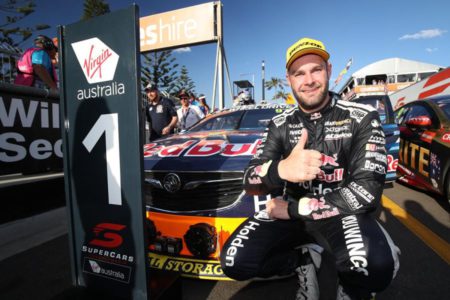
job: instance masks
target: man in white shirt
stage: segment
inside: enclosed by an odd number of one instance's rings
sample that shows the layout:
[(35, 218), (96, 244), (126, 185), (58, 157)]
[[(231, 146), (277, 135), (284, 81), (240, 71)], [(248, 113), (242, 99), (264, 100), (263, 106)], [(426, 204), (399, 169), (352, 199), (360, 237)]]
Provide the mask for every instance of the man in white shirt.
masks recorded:
[(177, 110), (178, 120), (178, 128), (181, 130), (185, 130), (189, 128), (200, 120), (206, 116), (204, 114), (198, 106), (194, 105), (190, 105), (189, 96), (186, 91), (182, 90), (179, 95), (182, 107)]

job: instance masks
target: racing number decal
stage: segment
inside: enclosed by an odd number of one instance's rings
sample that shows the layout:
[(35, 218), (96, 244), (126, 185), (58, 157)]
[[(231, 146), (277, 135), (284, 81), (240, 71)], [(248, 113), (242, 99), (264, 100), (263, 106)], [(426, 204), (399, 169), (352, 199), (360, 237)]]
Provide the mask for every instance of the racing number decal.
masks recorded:
[(104, 132), (106, 141), (105, 145), (107, 166), (108, 203), (112, 205), (122, 205), (121, 188), (121, 180), (120, 157), (119, 136), (118, 115), (117, 113), (110, 114), (102, 114), (98, 119), (82, 142), (88, 151), (90, 153)]

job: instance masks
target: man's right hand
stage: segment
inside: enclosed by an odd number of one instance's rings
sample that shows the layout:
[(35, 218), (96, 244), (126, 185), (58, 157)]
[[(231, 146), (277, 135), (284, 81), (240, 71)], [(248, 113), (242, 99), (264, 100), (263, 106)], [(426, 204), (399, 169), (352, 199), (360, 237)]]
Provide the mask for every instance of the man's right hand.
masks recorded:
[(321, 170), (319, 169), (322, 164), (321, 153), (315, 150), (304, 149), (308, 138), (308, 134), (306, 129), (302, 129), (302, 134), (300, 140), (286, 159), (280, 161), (278, 168), (279, 177), (290, 182), (303, 182), (315, 179)]

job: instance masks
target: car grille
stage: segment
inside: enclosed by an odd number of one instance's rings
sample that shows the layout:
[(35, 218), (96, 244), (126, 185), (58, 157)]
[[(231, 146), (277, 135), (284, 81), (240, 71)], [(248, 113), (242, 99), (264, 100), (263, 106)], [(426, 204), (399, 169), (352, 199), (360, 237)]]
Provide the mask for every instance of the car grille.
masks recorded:
[(242, 184), (243, 172), (155, 172), (151, 171), (146, 173), (145, 178), (145, 190), (146, 204), (156, 208), (173, 211), (182, 211), (205, 210), (222, 208), (231, 204), (236, 201), (243, 190)]

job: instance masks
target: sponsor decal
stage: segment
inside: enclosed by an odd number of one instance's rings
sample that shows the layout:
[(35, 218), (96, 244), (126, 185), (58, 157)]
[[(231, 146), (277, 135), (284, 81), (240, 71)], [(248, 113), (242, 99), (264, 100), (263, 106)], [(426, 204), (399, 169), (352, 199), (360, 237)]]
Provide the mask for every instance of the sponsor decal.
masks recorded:
[(350, 269), (357, 272), (362, 273), (366, 276), (370, 275), (366, 268), (368, 265), (366, 248), (363, 241), (361, 231), (358, 223), (356, 217), (352, 215), (342, 218), (342, 227), (344, 231), (344, 238), (346, 242), (349, 258), (352, 265)]
[(100, 223), (93, 228), (93, 231), (96, 237), (89, 242), (89, 245), (97, 246), (107, 248), (117, 248), (122, 244), (123, 240), (122, 236), (117, 232), (119, 232), (126, 228), (126, 226), (118, 224), (108, 223)]
[(85, 258), (83, 265), (83, 272), (113, 280), (119, 281), (125, 283), (129, 283), (130, 281), (131, 268), (127, 266), (119, 265), (90, 258)]
[(325, 140), (332, 140), (343, 139), (352, 137), (352, 133), (348, 132), (350, 133), (343, 132), (345, 133), (327, 134), (325, 136)]
[(254, 169), (254, 174), (260, 177), (264, 177), (266, 176), (270, 166), (272, 162), (272, 160), (270, 160), (262, 165), (256, 166)]
[(367, 115), (367, 112), (363, 110), (355, 108), (349, 108), (350, 110), (350, 117), (354, 119), (359, 123), (360, 123), (363, 118)]
[(384, 165), (379, 164), (369, 161), (371, 160), (366, 160), (365, 163), (363, 170), (369, 171), (373, 171), (380, 174), (384, 174), (386, 173), (386, 169)]
[(223, 280), (229, 280), (229, 278), (225, 276), (223, 272), (219, 260), (209, 260), (207, 261), (194, 259), (175, 257), (161, 255), (150, 251), (148, 255), (149, 259), (149, 264), (150, 268), (168, 271), (172, 271), (180, 273), (184, 277)]
[(236, 235), (236, 231), (230, 238), (234, 238), (231, 241), (230, 245), (227, 250), (226, 248), (225, 265), (228, 266), (234, 266), (234, 259), (240, 248), (245, 248), (244, 241), (249, 239), (249, 234), (257, 229), (258, 228), (256, 227), (261, 225), (257, 222), (253, 221), (248, 221), (245, 226), (242, 227), (237, 233)]
[(372, 127), (377, 128), (379, 128), (381, 125), (379, 121), (375, 119), (374, 118), (371, 122)]
[(326, 174), (322, 169), (317, 175), (317, 180), (324, 181), (329, 183), (338, 181), (342, 181), (344, 172), (344, 169), (342, 168), (338, 168), (333, 170), (333, 173), (329, 174)]
[(256, 212), (257, 212), (265, 210), (267, 201), (268, 201), (271, 199), (271, 195), (269, 194), (267, 195), (261, 195), (263, 196), (255, 195), (253, 196), (255, 213)]
[(254, 218), (258, 220), (259, 221), (267, 222), (271, 222), (274, 221), (274, 220), (270, 218), (268, 212), (264, 210), (263, 210), (254, 214)]
[(367, 146), (365, 147), (367, 151), (382, 151), (386, 152), (385, 146), (376, 145), (374, 144), (369, 143), (365, 145)]
[[(441, 179), (441, 162), (439, 158), (435, 153), (431, 153), (430, 156), (430, 173), (432, 180), (436, 181), (436, 180), (440, 181)], [(434, 187), (437, 188), (437, 187), (438, 186)]]
[(305, 181), (307, 182), (299, 183), (300, 186), (316, 195), (320, 194), (324, 195), (332, 191), (332, 188), (326, 187), (328, 188), (324, 188), (324, 184), (320, 183), (321, 184), (313, 184), (312, 181)]
[(378, 129), (372, 129), (372, 133), (374, 133), (383, 136), (381, 137), (385, 137), (385, 134), (383, 130), (381, 129), (382, 130)]
[(248, 178), (248, 182), (249, 184), (253, 184), (258, 185), (256, 184), (261, 184), (262, 182), (261, 178), (259, 176), (257, 177), (250, 177)]
[(429, 173), (426, 171), (428, 168), (430, 156), (430, 150), (426, 148), (420, 146), (416, 144), (400, 138), (399, 159), (399, 163), (410, 168), (411, 169), (417, 171), (421, 175), (429, 179)]
[(394, 159), (393, 155), (387, 155), (387, 160), (388, 172), (392, 172), (396, 171), (396, 170), (398, 166), (398, 159)]
[(104, 97), (109, 96), (121, 95), (125, 93), (125, 85), (122, 83), (113, 81), (119, 59), (119, 55), (98, 38), (96, 37), (76, 42), (71, 44), (84, 75), (89, 84), (103, 83), (105, 84), (98, 84), (87, 89), (79, 89), (77, 92), (77, 100), (84, 100)]
[(323, 124), (326, 126), (343, 126), (343, 125), (351, 123), (351, 119), (342, 119), (344, 120), (334, 121), (327, 121)]
[[(425, 142), (430, 143), (431, 143), (433, 139), (436, 135), (436, 132), (426, 131), (425, 131), (420, 135), (420, 139)], [(445, 142), (443, 136), (442, 140)]]
[(303, 123), (299, 123), (297, 124), (288, 124), (288, 127), (291, 129), (296, 129), (305, 127), (303, 125)]
[(441, 139), (443, 142), (450, 143), (450, 133), (445, 133), (442, 137), (442, 139)]
[(282, 115), (278, 115), (272, 118), (272, 120), (274, 123), (276, 127), (280, 127), (282, 125), (286, 122), (286, 117), (283, 113)]
[(333, 217), (334, 216), (339, 215), (339, 212), (337, 208), (333, 208), (332, 210), (325, 210), (319, 213), (312, 213), (312, 217), (315, 221), (316, 220)]
[(325, 127), (325, 133), (339, 133), (343, 131), (350, 131), (350, 130), (349, 126), (342, 126), (336, 127), (338, 126), (333, 126), (331, 127)]
[(356, 196), (351, 192), (349, 188), (342, 188), (341, 190), (340, 188), (340, 193), (347, 204), (351, 210), (356, 210), (362, 207), (362, 206), (357, 200)]
[(94, 247), (90, 247), (83, 244), (82, 249), (81, 249), (83, 253), (88, 254), (89, 257), (93, 257), (99, 259), (103, 261), (109, 261), (117, 263), (123, 263), (127, 262), (130, 263), (134, 262), (134, 256), (121, 253), (121, 252), (111, 250), (107, 250)]
[(201, 140), (200, 142), (197, 140), (190, 140), (180, 144), (176, 144), (168, 146), (160, 145), (156, 143), (152, 143), (144, 145), (144, 157), (158, 156), (163, 158), (166, 157), (177, 157), (181, 156), (192, 157), (207, 157), (215, 155), (219, 155), (227, 157), (244, 156), (253, 156), (257, 152), (256, 150), (262, 142), (258, 139), (252, 143), (227, 143), (222, 140)]
[(364, 187), (360, 185), (355, 182), (350, 182), (349, 187), (351, 190), (357, 194), (362, 198), (369, 203), (373, 201), (375, 198), (372, 194), (367, 191)]
[(383, 145), (385, 145), (385, 138), (383, 137), (378, 136), (374, 135), (373, 135), (369, 137), (368, 142), (369, 143), (373, 143)]
[(375, 158), (376, 161), (382, 162), (386, 164), (387, 162), (387, 158), (385, 154), (384, 153), (380, 153), (376, 152), (368, 151), (365, 155), (366, 158)]
[(314, 112), (316, 113), (312, 113), (310, 116), (310, 120), (316, 120), (321, 118), (322, 116), (320, 112)]
[(322, 153), (321, 155), (322, 165), (323, 166), (331, 165), (332, 166), (339, 166), (339, 164), (337, 162), (337, 153), (333, 154), (333, 156), (329, 156)]

